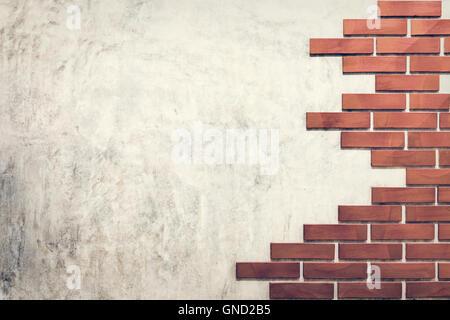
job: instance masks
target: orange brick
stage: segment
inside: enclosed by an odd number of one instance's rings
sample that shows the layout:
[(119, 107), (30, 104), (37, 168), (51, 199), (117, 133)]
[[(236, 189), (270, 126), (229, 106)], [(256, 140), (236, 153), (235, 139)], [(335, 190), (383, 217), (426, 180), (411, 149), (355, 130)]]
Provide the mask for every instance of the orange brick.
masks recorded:
[(406, 176), (406, 181), (407, 185), (445, 185), (450, 184), (450, 169), (407, 169)]
[(372, 150), (371, 155), (372, 162), (372, 166), (379, 167), (404, 167), (427, 166), (435, 166), (436, 159), (436, 153), (433, 151), (419, 150), (415, 151), (411, 150)]
[(383, 17), (441, 17), (441, 1), (378, 1), (378, 6), (380, 10), (379, 15)]
[(445, 73), (450, 72), (450, 57), (444, 57), (438, 56), (440, 57), (420, 56), (411, 56), (410, 65), (411, 72), (428, 72)]
[(411, 20), (411, 35), (415, 36), (422, 35), (450, 35), (450, 19), (443, 19), (439, 20), (433, 19), (428, 19), (424, 20)]
[(403, 19), (380, 19), (380, 28), (368, 28), (368, 19), (344, 19), (343, 26), (343, 32), (345, 36), (356, 35), (360, 36), (361, 35), (403, 35), (403, 36), (407, 34), (407, 20)]
[(396, 188), (372, 187), (372, 203), (433, 203), (435, 200), (435, 188), (404, 188), (400, 187)]
[(439, 166), (450, 166), (450, 150), (439, 150)]
[(448, 187), (440, 187), (438, 190), (438, 202), (443, 203), (450, 203), (450, 188)]
[(404, 132), (341, 132), (341, 144), (342, 148), (404, 148)]
[(379, 72), (392, 73), (406, 73), (406, 57), (388, 57), (356, 56), (348, 56), (343, 58), (343, 73), (375, 73)]
[(444, 45), (444, 53), (450, 53), (450, 38), (445, 38)]
[(410, 129), (426, 129), (437, 128), (437, 113), (409, 113), (387, 112), (382, 112), (380, 113), (374, 113), (374, 129), (386, 129), (393, 128), (397, 129), (401, 128)]
[(438, 232), (438, 236), (439, 240), (450, 240), (450, 224), (440, 224), (439, 227)]
[(315, 55), (333, 55), (356, 54), (372, 54), (374, 51), (374, 44), (372, 39), (340, 39), (324, 38), (322, 39), (310, 39), (310, 54)]
[(450, 147), (450, 132), (408, 132), (408, 148), (441, 148)]
[(450, 102), (450, 94), (410, 94), (410, 110), (421, 110), (430, 109), (435, 110), (433, 109), (440, 110), (449, 110)]
[(439, 117), (440, 119), (440, 128), (445, 129), (449, 129), (450, 127), (450, 114), (446, 113), (441, 113)]
[(308, 129), (313, 129), (322, 128), (326, 129), (339, 128), (370, 128), (370, 113), (366, 112), (357, 112), (345, 113), (339, 112), (335, 113), (329, 112), (330, 113), (320, 112), (308, 112), (306, 115), (306, 124)]
[(342, 94), (342, 110), (381, 110), (383, 109), (388, 110), (402, 110), (406, 108), (406, 94)]
[(377, 38), (376, 42), (376, 46), (377, 54), (439, 54), (440, 52), (440, 38)]
[(438, 275), (439, 279), (450, 279), (450, 263), (439, 263), (438, 266)]
[(439, 75), (376, 75), (376, 90), (379, 91), (439, 91)]

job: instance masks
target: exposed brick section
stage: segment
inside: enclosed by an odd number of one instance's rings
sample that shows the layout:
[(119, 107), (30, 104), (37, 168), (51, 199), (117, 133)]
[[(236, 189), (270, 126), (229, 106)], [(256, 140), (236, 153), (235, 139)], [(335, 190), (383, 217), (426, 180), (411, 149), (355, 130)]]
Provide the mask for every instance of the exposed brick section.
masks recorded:
[(440, 54), (440, 38), (378, 38), (376, 41), (376, 46), (377, 54)]
[(450, 114), (447, 113), (443, 114), (444, 113), (440, 114), (440, 128), (445, 129), (450, 129)]
[(296, 283), (270, 283), (270, 298), (273, 299), (332, 299), (334, 295), (334, 283), (302, 283), (298, 282)]
[(401, 221), (402, 217), (402, 210), (401, 206), (339, 206), (338, 212), (339, 222), (356, 222), (358, 221), (363, 222), (386, 221), (397, 222)]
[(433, 113), (409, 113), (387, 112), (378, 112), (373, 115), (375, 129), (398, 129), (402, 128), (409, 129), (432, 129), (437, 128), (437, 114)]
[(380, 272), (381, 278), (386, 280), (397, 279), (410, 279), (408, 280), (417, 279), (417, 280), (424, 279), (435, 279), (435, 263), (385, 263), (376, 262), (371, 264), (380, 267)]
[(408, 132), (408, 147), (413, 148), (435, 148), (450, 147), (450, 132)]
[(271, 243), (271, 259), (294, 259), (305, 260), (312, 259), (329, 260), (333, 260), (335, 255), (335, 244), (322, 244), (316, 243), (312, 244), (306, 243)]
[(450, 169), (407, 169), (406, 180), (408, 185), (445, 185), (450, 184)]
[(343, 23), (343, 32), (345, 36), (349, 36), (354, 35), (359, 36), (368, 35), (366, 36), (375, 35), (392, 35), (403, 36), (407, 34), (407, 19), (384, 19), (380, 20), (380, 24), (379, 28), (369, 28), (367, 24), (367, 19), (345, 19)]
[[(370, 20), (362, 19), (344, 19), (343, 39), (310, 39), (310, 56), (341, 56), (343, 74), (366, 74), (375, 81), (374, 93), (342, 93), (342, 112), (310, 112), (306, 114), (306, 128), (314, 130), (341, 130), (341, 149), (370, 149), (372, 168), (393, 167), (405, 170), (404, 186), (372, 188), (372, 205), (341, 205), (338, 209), (338, 224), (316, 225), (304, 225), (304, 243), (271, 243), (271, 263), (237, 263), (237, 278), (281, 279), (285, 278), (300, 279), (295, 282), (270, 284), (270, 298), (278, 299), (402, 299), (402, 281), (406, 281), (406, 298), (450, 298), (450, 114), (450, 93), (440, 93), (440, 77), (450, 73), (450, 20), (440, 19), (442, 2), (438, 1), (379, 1), (380, 16), (387, 19)], [(369, 289), (365, 280), (368, 266), (379, 267), (382, 281), (381, 289)], [(381, 28), (372, 28), (369, 24), (377, 23), (381, 21)], [(411, 26), (411, 36), (406, 34), (408, 22)], [(444, 56), (440, 48), (444, 38)], [(303, 260), (301, 269), (299, 263), (291, 260)], [(440, 265), (436, 276), (436, 263)]]
[(344, 148), (404, 148), (404, 132), (341, 132), (341, 147)]
[(367, 226), (355, 224), (356, 225), (342, 224), (336, 225), (304, 225), (304, 241), (321, 240), (358, 240), (362, 241), (367, 239)]
[(450, 150), (440, 150), (439, 153), (439, 165), (442, 166), (450, 166)]
[(305, 279), (363, 279), (367, 278), (367, 263), (310, 263), (306, 262), (303, 266), (303, 275)]
[(407, 282), (406, 287), (406, 297), (409, 298), (450, 298), (450, 282)]
[(370, 127), (370, 114), (366, 112), (339, 113), (337, 112), (333, 113), (311, 112), (307, 112), (306, 117), (307, 129), (334, 129), (339, 128), (343, 129), (368, 128)]
[(380, 10), (379, 15), (383, 17), (441, 17), (441, 1), (378, 1), (378, 5)]
[(334, 39), (328, 38), (326, 39), (310, 39), (310, 54), (315, 55), (334, 55), (357, 54), (372, 54), (374, 51), (374, 43), (372, 39)]
[(267, 279), (276, 278), (284, 279), (285, 278), (300, 278), (300, 264), (297, 262), (257, 262), (243, 263), (236, 263), (236, 276), (238, 279), (251, 278)]
[(448, 187), (440, 187), (438, 190), (438, 202), (443, 203), (450, 203), (450, 188)]
[(379, 91), (439, 91), (439, 75), (376, 75), (376, 90)]
[(412, 56), (410, 62), (410, 72), (427, 72), (446, 73), (450, 72), (450, 57), (441, 57), (419, 56)]
[(381, 283), (381, 289), (369, 289), (366, 282), (360, 282), (358, 283), (350, 282), (348, 283), (338, 283), (338, 298), (344, 299), (353, 298), (373, 298), (377, 299), (386, 298), (396, 299), (401, 298), (402, 292), (402, 286), (400, 282), (387, 282)]
[(400, 187), (396, 188), (392, 188), (374, 187), (372, 190), (372, 203), (434, 203), (435, 199), (435, 188), (404, 188)]
[(374, 240), (432, 240), (434, 237), (434, 225), (430, 224), (378, 224), (371, 226), (371, 239)]
[(406, 259), (413, 260), (437, 260), (435, 259), (450, 260), (450, 244), (444, 243), (429, 243), (425, 244), (415, 243), (410, 243), (406, 245)]
[(450, 102), (450, 95), (446, 94), (410, 94), (410, 110), (449, 110)]
[(346, 243), (342, 244), (339, 244), (339, 259), (346, 260), (370, 260), (368, 259), (377, 260), (400, 260), (402, 257), (402, 245), (399, 243), (394, 243), (390, 244), (384, 243), (367, 243), (361, 244)]
[(434, 151), (422, 150), (371, 150), (371, 162), (372, 166), (377, 167), (412, 167), (431, 166), (435, 166), (436, 160), (436, 154)]
[(450, 20), (443, 19), (439, 20), (433, 19), (426, 19), (422, 20), (411, 20), (411, 35), (415, 36), (422, 35), (450, 35)]
[(450, 263), (439, 263), (438, 266), (438, 278), (441, 279), (446, 279), (446, 280), (450, 279)]
[(406, 206), (406, 222), (450, 222), (450, 206)]
[(342, 94), (342, 109), (345, 110), (404, 110), (406, 107), (406, 94)]
[(450, 240), (450, 224), (441, 224), (440, 226), (439, 224), (438, 234), (439, 240)]
[(405, 73), (407, 65), (406, 62), (406, 57), (384, 57), (362, 56), (348, 56), (343, 58), (343, 73), (379, 73), (381, 72), (386, 73)]

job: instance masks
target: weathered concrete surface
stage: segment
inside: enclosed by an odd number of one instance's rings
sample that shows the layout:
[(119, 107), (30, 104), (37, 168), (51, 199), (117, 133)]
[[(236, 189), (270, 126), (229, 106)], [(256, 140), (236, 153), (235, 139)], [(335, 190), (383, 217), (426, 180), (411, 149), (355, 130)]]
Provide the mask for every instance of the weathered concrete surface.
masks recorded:
[[(141, 298), (154, 299), (202, 298), (211, 299), (268, 298), (267, 283), (236, 281), (234, 275), (235, 261), (268, 259), (270, 241), (301, 241), (303, 223), (336, 223), (338, 204), (369, 204), (371, 186), (401, 186), (405, 175), (399, 170), (371, 170), (368, 151), (340, 151), (338, 132), (305, 131), (305, 111), (339, 111), (341, 92), (372, 92), (374, 79), (370, 76), (342, 76), (340, 58), (309, 58), (309, 37), (341, 37), (342, 18), (364, 18), (368, 6), (376, 2), (364, 0), (321, 1), (275, 0), (162, 0), (36, 1), (0, 0), (0, 241), (0, 296), (5, 299), (35, 298), (79, 299)], [(257, 166), (175, 166), (171, 161), (171, 132), (178, 128), (191, 128), (195, 120), (222, 130), (229, 128), (276, 128), (280, 130), (280, 170), (274, 176), (260, 176)], [(66, 28), (67, 8), (71, 3), (81, 7), (81, 30), (70, 30)], [(67, 267), (77, 265), (82, 273), (81, 290), (70, 290), (67, 286)], [(448, 81), (442, 79), (442, 92), (449, 88)]]

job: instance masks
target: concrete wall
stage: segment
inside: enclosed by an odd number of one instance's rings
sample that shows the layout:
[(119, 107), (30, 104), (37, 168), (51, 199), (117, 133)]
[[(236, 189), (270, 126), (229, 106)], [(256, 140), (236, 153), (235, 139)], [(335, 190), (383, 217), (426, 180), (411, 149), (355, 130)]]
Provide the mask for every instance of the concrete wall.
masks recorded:
[[(367, 18), (367, 9), (375, 0), (328, 0), (310, 1), (288, 0), (164, 0), (32, 1), (0, 0), (0, 189), (0, 297), (4, 298), (201, 299), (268, 299), (268, 283), (235, 281), (235, 261), (264, 261), (269, 259), (269, 242), (293, 242), (302, 240), (302, 223), (333, 223), (337, 221), (337, 205), (342, 204), (370, 204), (370, 186), (404, 186), (404, 171), (371, 169), (368, 151), (344, 151), (339, 149), (339, 131), (305, 131), (305, 111), (340, 111), (342, 93), (373, 93), (374, 76), (342, 75), (340, 57), (309, 58), (309, 37), (342, 37), (342, 18)], [(260, 175), (258, 167), (243, 165), (175, 165), (171, 159), (173, 131), (180, 128), (192, 129), (196, 120), (215, 129), (276, 128), (280, 134), (280, 167), (276, 175)], [(72, 3), (81, 7), (81, 30), (67, 29), (67, 9)], [(79, 266), (82, 281), (80, 290), (69, 290), (67, 267)], [(448, 92), (450, 84), (444, 75), (441, 79), (441, 92)], [(450, 5), (444, 0), (445, 17), (450, 11)]]

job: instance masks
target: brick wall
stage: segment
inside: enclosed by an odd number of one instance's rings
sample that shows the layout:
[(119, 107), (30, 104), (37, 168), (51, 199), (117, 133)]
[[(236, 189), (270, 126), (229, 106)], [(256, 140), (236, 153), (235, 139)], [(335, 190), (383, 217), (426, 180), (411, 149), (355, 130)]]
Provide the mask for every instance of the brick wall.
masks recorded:
[[(310, 56), (342, 56), (343, 74), (375, 74), (375, 94), (361, 94), (343, 93), (342, 98), (342, 112), (306, 113), (307, 129), (341, 130), (341, 148), (346, 149), (368, 149), (371, 153), (371, 164), (373, 168), (389, 167), (406, 168), (405, 187), (387, 188), (372, 187), (372, 204), (353, 206), (344, 205), (338, 207), (338, 223), (331, 225), (304, 225), (304, 243), (271, 243), (271, 262), (237, 262), (235, 276), (239, 279), (270, 279), (270, 298), (274, 299), (423, 298), (450, 298), (450, 255), (450, 137), (449, 94), (440, 94), (440, 74), (450, 72), (450, 40), (450, 20), (441, 19), (441, 1), (378, 1), (380, 24), (376, 29), (369, 28), (366, 19), (347, 19), (343, 21), (343, 39), (310, 39)], [(380, 269), (381, 289), (370, 289), (367, 285), (367, 268), (373, 265)]]

